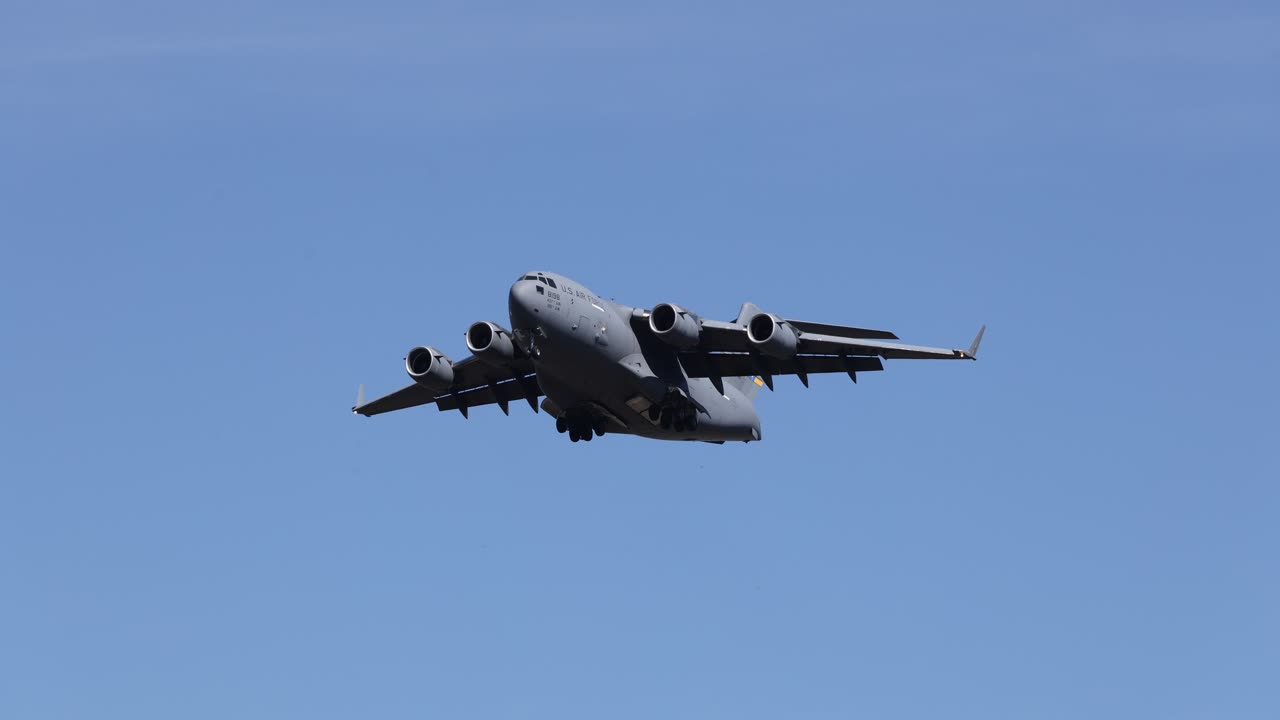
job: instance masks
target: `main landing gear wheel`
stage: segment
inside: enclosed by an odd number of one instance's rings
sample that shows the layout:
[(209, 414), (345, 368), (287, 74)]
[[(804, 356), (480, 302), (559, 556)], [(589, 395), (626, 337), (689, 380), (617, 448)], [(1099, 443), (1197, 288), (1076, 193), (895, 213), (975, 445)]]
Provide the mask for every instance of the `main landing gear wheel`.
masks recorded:
[(556, 425), (558, 432), (567, 433), (573, 442), (589, 442), (595, 437), (600, 437), (606, 434), (608, 427), (608, 419), (601, 417), (593, 417), (590, 413), (574, 411), (556, 419)]
[(658, 409), (657, 405), (648, 409), (649, 417), (655, 419), (663, 430), (673, 431), (680, 433), (696, 431), (700, 425), (697, 408), (692, 406), (680, 407), (675, 407), (669, 405)]

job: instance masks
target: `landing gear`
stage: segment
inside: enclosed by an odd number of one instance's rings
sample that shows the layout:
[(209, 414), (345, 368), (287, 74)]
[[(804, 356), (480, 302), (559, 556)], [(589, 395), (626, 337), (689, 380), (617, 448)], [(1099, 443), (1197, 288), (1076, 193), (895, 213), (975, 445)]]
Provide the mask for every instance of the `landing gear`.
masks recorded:
[(677, 432), (692, 432), (697, 429), (699, 422), (696, 410), (691, 409), (676, 416), (673, 424), (674, 428)]
[(607, 420), (603, 418), (594, 418), (589, 415), (575, 412), (556, 419), (557, 432), (568, 434), (572, 442), (589, 442), (595, 437), (602, 437), (607, 431)]
[(664, 430), (673, 431), (680, 433), (696, 431), (699, 425), (698, 409), (687, 397), (675, 391), (671, 391), (661, 403), (651, 405), (646, 411), (650, 420), (658, 424)]

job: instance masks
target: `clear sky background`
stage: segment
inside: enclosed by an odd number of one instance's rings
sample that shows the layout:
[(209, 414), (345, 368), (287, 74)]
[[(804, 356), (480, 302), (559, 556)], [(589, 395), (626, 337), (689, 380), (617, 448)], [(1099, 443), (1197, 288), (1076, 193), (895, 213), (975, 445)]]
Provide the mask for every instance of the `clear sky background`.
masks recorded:
[[(0, 718), (32, 718), (1274, 718), (1280, 715), (1280, 465), (1276, 462), (1280, 204), (1280, 12), (1273, 3), (613, 3), (19, 2), (0, 0), (0, 360), (6, 400), (0, 414)], [(374, 394), (404, 385), (403, 353), (424, 342), (463, 358), (465, 326), (481, 318), (505, 323), (508, 285), (526, 269), (553, 269), (628, 305), (676, 302), (726, 320), (748, 299), (779, 315), (892, 329), (909, 342), (964, 347), (983, 321), (991, 325), (978, 363), (893, 362), (855, 386), (842, 377), (782, 380), (759, 400), (765, 442), (717, 447), (612, 437), (575, 446), (522, 405), (460, 415), (423, 409), (365, 420), (348, 413), (360, 381)]]

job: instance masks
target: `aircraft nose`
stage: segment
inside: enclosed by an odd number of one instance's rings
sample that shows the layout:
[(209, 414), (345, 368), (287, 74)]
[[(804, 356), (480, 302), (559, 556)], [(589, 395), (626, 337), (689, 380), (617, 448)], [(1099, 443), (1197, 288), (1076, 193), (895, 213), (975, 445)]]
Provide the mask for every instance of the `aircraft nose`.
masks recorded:
[(512, 285), (509, 294), (509, 313), (513, 329), (537, 327), (538, 306), (542, 296), (537, 293), (538, 284), (534, 281), (527, 281), (521, 280)]

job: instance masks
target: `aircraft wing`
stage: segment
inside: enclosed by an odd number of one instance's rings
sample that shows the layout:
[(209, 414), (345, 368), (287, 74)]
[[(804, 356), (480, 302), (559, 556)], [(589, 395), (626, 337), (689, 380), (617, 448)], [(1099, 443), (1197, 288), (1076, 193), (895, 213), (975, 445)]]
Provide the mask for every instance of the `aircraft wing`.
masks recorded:
[[(985, 330), (984, 325), (968, 350), (936, 348), (910, 345), (882, 340), (856, 338), (806, 332), (793, 325), (799, 338), (797, 355), (874, 356), (890, 359), (975, 359), (977, 347)], [(745, 327), (729, 322), (702, 320), (702, 337), (696, 350), (707, 352), (750, 352), (752, 348)]]
[[(718, 382), (719, 378), (757, 375), (772, 388), (771, 375), (796, 375), (807, 385), (807, 374), (845, 372), (856, 380), (856, 372), (883, 370), (881, 359), (974, 359), (985, 328), (981, 328), (968, 350), (926, 347), (894, 342), (898, 338), (892, 332), (803, 321), (783, 320), (798, 336), (796, 355), (786, 359), (771, 358), (755, 351), (744, 324), (702, 319), (698, 346), (680, 352), (681, 361), (689, 377), (708, 377)], [(633, 328), (649, 334), (648, 311), (638, 310), (633, 316)]]
[(532, 364), (527, 358), (519, 358), (506, 367), (495, 367), (480, 361), (473, 355), (453, 365), (455, 383), (450, 389), (440, 392), (415, 383), (366, 403), (360, 399), (352, 411), (367, 417), (397, 410), (434, 403), (439, 410), (458, 410), (466, 417), (468, 408), (497, 403), (505, 413), (509, 411), (509, 401), (524, 399), (537, 411), (537, 399), (542, 393), (538, 385)]

